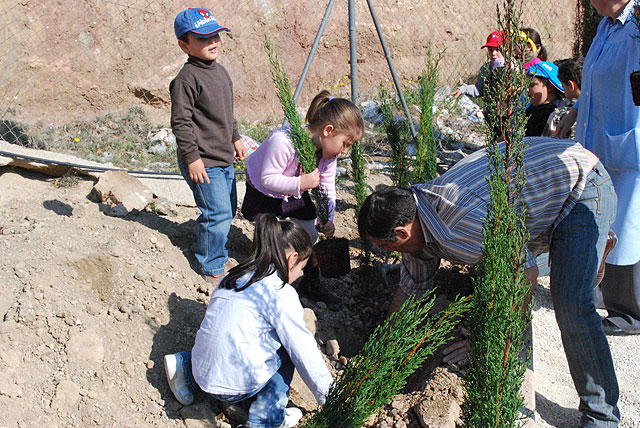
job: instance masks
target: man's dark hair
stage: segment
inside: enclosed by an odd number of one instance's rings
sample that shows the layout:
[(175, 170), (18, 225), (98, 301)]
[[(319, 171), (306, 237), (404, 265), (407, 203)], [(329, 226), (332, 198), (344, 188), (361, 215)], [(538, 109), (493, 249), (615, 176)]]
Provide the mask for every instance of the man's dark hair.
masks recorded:
[(561, 82), (567, 82), (572, 81), (578, 84), (579, 89), (581, 85), (582, 73), (584, 58), (582, 57), (574, 57), (568, 59), (562, 60), (557, 62), (558, 70), (558, 77)]
[(367, 197), (360, 209), (358, 217), (358, 228), (360, 236), (364, 239), (371, 237), (381, 240), (388, 241), (396, 241), (394, 229), (399, 226), (403, 226), (413, 221), (416, 217), (416, 204), (412, 192), (407, 188), (389, 186), (381, 189), (373, 193)]
[(188, 44), (189, 42), (189, 32), (185, 32), (184, 34), (177, 38), (178, 40), (183, 41), (183, 42)]

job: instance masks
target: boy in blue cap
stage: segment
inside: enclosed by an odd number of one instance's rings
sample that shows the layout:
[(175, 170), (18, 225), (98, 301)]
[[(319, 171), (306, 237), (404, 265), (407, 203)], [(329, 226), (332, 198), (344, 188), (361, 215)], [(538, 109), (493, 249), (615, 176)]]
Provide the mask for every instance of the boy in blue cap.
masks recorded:
[(177, 142), (178, 165), (183, 176), (191, 188), (196, 203), (201, 212), (197, 222), (197, 246), (195, 254), (198, 269), (208, 281), (216, 285), (225, 272), (225, 264), (228, 260), (227, 241), (232, 219), (236, 210), (236, 189), (233, 159), (245, 159), (246, 153), (233, 114), (233, 101), (232, 82), (226, 69), (216, 61), (220, 55), (221, 43), (220, 33), (229, 29), (220, 25), (209, 11), (203, 8), (190, 8), (179, 13), (173, 23), (179, 47), (188, 57), (187, 62), (170, 84), (171, 104), (171, 126)]
[(550, 62), (542, 61), (533, 65), (527, 70), (527, 74), (533, 78), (529, 87), (528, 92), (530, 99), (530, 104), (526, 111), (528, 118), (525, 133), (526, 136), (541, 136), (545, 128), (548, 119), (551, 114), (560, 104), (564, 95), (564, 90), (558, 76), (558, 67)]

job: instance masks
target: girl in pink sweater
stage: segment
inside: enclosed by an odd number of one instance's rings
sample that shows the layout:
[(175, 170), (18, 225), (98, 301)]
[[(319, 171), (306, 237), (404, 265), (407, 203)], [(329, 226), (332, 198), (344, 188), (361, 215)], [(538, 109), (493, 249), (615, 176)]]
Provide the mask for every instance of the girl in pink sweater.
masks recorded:
[[(275, 130), (246, 161), (246, 192), (242, 207), (242, 214), (249, 220), (253, 221), (263, 213), (272, 213), (281, 218), (289, 218), (302, 226), (307, 231), (313, 243), (318, 239), (318, 230), (329, 237), (334, 235), (335, 227), (333, 222), (336, 195), (335, 184), (337, 156), (346, 153), (351, 145), (361, 138), (365, 126), (361, 113), (351, 101), (341, 98), (334, 98), (328, 91), (324, 90), (314, 97), (307, 112), (306, 119), (312, 139), (316, 146), (317, 169), (308, 174), (303, 174), (293, 144), (289, 136), (289, 127), (283, 127)], [(298, 289), (303, 294), (330, 304), (339, 303), (340, 299), (321, 286), (317, 263), (312, 259), (305, 269), (305, 275)], [(329, 200), (329, 220), (322, 225), (317, 222), (315, 207), (307, 191), (319, 186), (325, 187)]]

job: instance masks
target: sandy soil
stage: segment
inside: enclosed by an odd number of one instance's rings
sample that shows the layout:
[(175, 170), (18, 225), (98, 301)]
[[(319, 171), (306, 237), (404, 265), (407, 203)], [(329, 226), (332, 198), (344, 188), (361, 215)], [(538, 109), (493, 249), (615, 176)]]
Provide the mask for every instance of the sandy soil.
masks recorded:
[[(88, 199), (93, 181), (81, 181), (74, 187), (56, 188), (51, 178), (17, 169), (3, 168), (0, 172), (0, 265), (4, 280), (0, 298), (0, 409), (0, 427), (151, 427), (222, 427), (235, 426), (237, 422), (210, 403), (201, 400), (191, 407), (182, 407), (172, 398), (165, 380), (162, 355), (191, 347), (211, 291), (189, 265), (193, 257), (194, 228), (197, 209), (174, 205), (172, 215), (162, 216), (145, 211), (122, 218), (107, 216), (108, 207)], [(344, 297), (345, 305), (336, 312), (303, 300), (317, 314), (319, 343), (335, 338), (341, 346), (340, 356), (353, 356), (383, 315), (394, 287), (386, 287), (378, 277), (368, 274), (366, 282), (358, 265), (359, 244), (353, 219), (353, 199), (348, 179), (339, 182), (338, 235), (351, 238), (353, 272), (341, 279), (328, 281), (328, 286)], [(539, 427), (576, 427), (578, 399), (571, 383), (550, 302), (549, 290), (544, 278), (537, 289), (534, 322)], [(415, 407), (436, 414), (460, 397), (460, 370), (440, 367), (431, 375), (431, 369), (439, 365), (437, 357), (411, 382), (411, 386), (369, 422), (372, 427), (421, 427)], [(640, 361), (635, 353), (640, 347), (640, 337), (610, 338), (621, 388), (622, 427), (640, 427)], [(230, 248), (232, 258), (242, 259), (246, 254), (253, 226), (236, 217), (231, 233)], [(455, 266), (440, 271), (441, 282), (459, 288), (469, 281), (464, 269)], [(373, 183), (389, 180), (380, 174), (370, 176)], [(339, 360), (329, 358), (333, 371), (340, 369)]]

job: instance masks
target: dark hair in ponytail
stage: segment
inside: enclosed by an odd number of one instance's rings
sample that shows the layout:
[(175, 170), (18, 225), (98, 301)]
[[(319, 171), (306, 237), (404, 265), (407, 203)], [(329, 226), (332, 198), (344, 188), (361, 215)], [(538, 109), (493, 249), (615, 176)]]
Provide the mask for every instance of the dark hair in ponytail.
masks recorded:
[(523, 28), (522, 31), (527, 34), (527, 35), (536, 46), (537, 50), (536, 56), (543, 61), (547, 61), (547, 52), (546, 48), (542, 44), (541, 37), (539, 33), (535, 29), (531, 28)]
[(312, 132), (318, 132), (327, 125), (333, 125), (335, 133), (349, 136), (351, 143), (358, 141), (362, 137), (364, 130), (364, 121), (361, 113), (357, 107), (350, 101), (346, 99), (332, 97), (328, 90), (324, 90), (315, 96), (310, 105), (306, 115), (306, 119)]
[[(306, 260), (312, 254), (312, 246), (308, 233), (299, 225), (289, 220), (280, 220), (273, 214), (263, 214), (256, 223), (252, 248), (250, 256), (238, 265), (230, 270), (220, 283), (220, 287), (240, 291), (268, 276), (276, 272), (283, 281), (283, 285), (289, 282), (289, 268), (286, 257), (286, 250), (290, 249), (299, 253), (298, 261)], [(237, 280), (243, 276), (253, 272), (251, 279), (241, 287), (237, 287)]]

